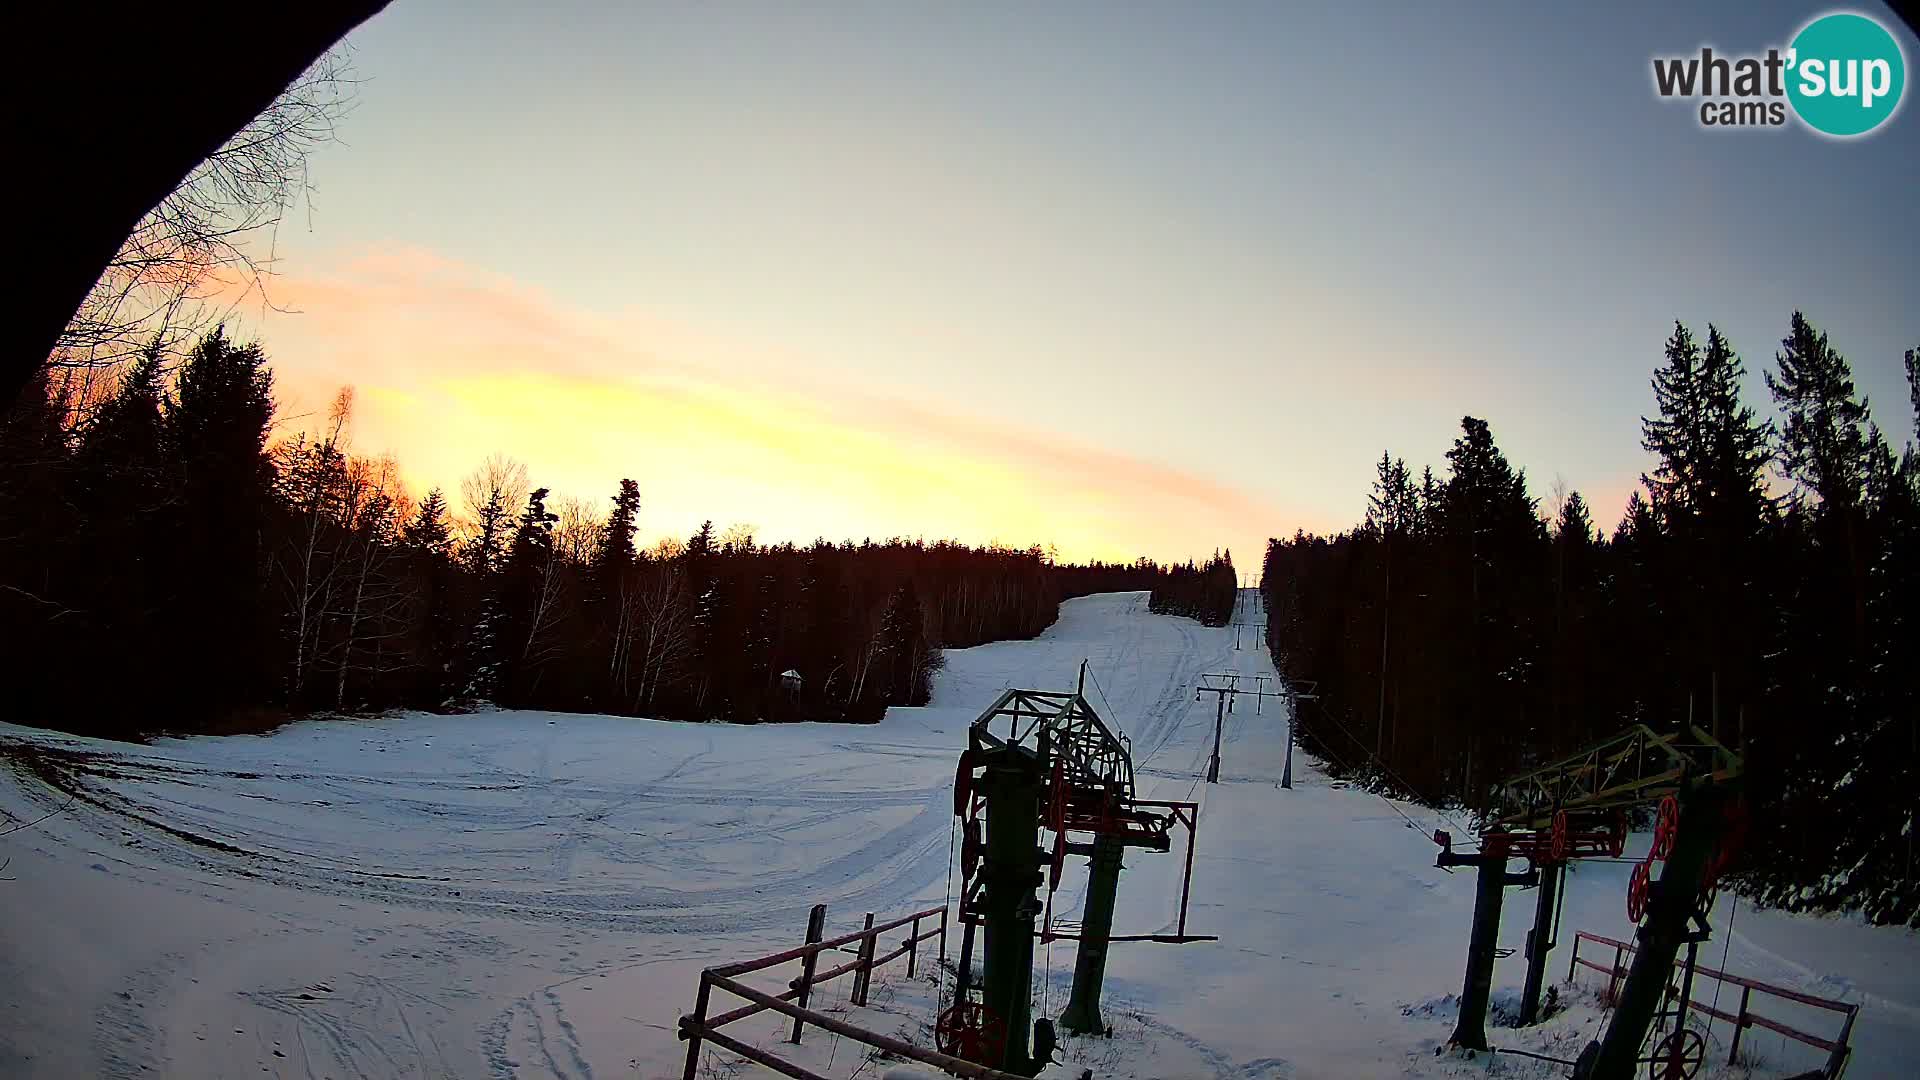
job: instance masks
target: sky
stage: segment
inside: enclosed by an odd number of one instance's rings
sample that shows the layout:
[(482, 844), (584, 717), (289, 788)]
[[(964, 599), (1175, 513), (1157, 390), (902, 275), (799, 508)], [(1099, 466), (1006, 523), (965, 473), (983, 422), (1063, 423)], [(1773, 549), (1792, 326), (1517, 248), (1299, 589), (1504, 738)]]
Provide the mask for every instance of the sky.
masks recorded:
[[(1798, 128), (1716, 133), (1652, 91), (1652, 56), (1781, 46), (1824, 5), (1780, 4), (769, 3), (461, 4), (398, 0), (349, 38), (359, 84), (354, 112), (311, 162), (312, 196), (277, 235), (271, 310), (249, 316), (274, 363), (288, 429), (320, 416), (339, 385), (356, 387), (355, 449), (396, 455), (412, 486), (449, 488), (491, 452), (511, 453), (554, 492), (605, 499), (627, 475), (640, 482), (642, 540), (745, 521), (765, 540), (902, 536), (1056, 545), (1064, 558), (1201, 557), (1223, 546), (1252, 574), (1266, 537), (1356, 523), (1382, 450), (1438, 469), (1465, 413), (1483, 417), (1544, 500), (1556, 481), (1583, 492), (1610, 526), (1644, 468), (1639, 419), (1654, 409), (1648, 381), (1674, 320), (1718, 324), (1748, 361), (1752, 398), (1796, 307), (1832, 336), (1896, 443), (1913, 430), (1899, 359), (1920, 337), (1920, 111), (1909, 104), (1874, 136), (1840, 143)], [(1883, 7), (1861, 6), (1896, 31), (1912, 63), (1920, 45)]]

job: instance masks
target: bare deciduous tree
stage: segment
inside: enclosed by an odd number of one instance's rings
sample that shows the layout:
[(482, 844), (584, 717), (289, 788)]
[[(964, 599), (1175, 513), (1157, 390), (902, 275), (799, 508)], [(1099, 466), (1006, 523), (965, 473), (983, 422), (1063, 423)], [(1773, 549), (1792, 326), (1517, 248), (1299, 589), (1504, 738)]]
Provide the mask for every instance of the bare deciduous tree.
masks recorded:
[(552, 503), (557, 517), (554, 538), (556, 553), (569, 564), (575, 567), (584, 567), (590, 565), (599, 549), (606, 526), (604, 516), (600, 513), (596, 502), (576, 496), (560, 496)]
[(650, 707), (663, 682), (677, 673), (691, 650), (693, 642), (691, 598), (684, 568), (665, 562), (648, 562), (636, 575), (627, 575), (635, 580), (633, 587), (621, 597), (631, 638), (626, 651), (638, 665), (639, 683), (633, 702), (641, 709)]
[(47, 361), (64, 372), (66, 399), (81, 407), (98, 398), (96, 385), (106, 373), (150, 346), (169, 351), (250, 299), (269, 305), (266, 285), (273, 266), (275, 232), (284, 215), (309, 193), (308, 159), (316, 148), (334, 139), (336, 125), (351, 109), (355, 83), (344, 47), (324, 55), (266, 109), (193, 170), (137, 224), (70, 318)]
[(736, 523), (729, 526), (721, 535), (721, 549), (745, 554), (753, 552), (755, 545), (755, 526), (750, 523)]
[(294, 651), (291, 691), (297, 700), (304, 692), (319, 646), (324, 615), (331, 606), (338, 563), (332, 541), (336, 527), (344, 515), (342, 501), (346, 469), (346, 430), (352, 414), (352, 388), (347, 386), (336, 395), (324, 434), (312, 439), (304, 434), (274, 451), (283, 496), (296, 513), (298, 524), (291, 534), (291, 548), (276, 560), (282, 588), (286, 595), (293, 625)]
[[(406, 575), (389, 572), (394, 561), (406, 500), (402, 494), (397, 463), (389, 456), (376, 461), (354, 459), (346, 471), (343, 503), (346, 508), (342, 582), (339, 590), (342, 608), (334, 613), (343, 626), (336, 660), (335, 709), (345, 709), (349, 676), (354, 670), (376, 675), (390, 668), (384, 642), (402, 636), (407, 628), (406, 615), (415, 598)], [(364, 656), (369, 646), (373, 655)]]
[(514, 516), (529, 494), (526, 466), (506, 455), (496, 453), (488, 457), (482, 466), (462, 481), (462, 492), (469, 516), (460, 523), (463, 540), (463, 555), (470, 569), (482, 574), (491, 573), (502, 565), (507, 546), (511, 538)]

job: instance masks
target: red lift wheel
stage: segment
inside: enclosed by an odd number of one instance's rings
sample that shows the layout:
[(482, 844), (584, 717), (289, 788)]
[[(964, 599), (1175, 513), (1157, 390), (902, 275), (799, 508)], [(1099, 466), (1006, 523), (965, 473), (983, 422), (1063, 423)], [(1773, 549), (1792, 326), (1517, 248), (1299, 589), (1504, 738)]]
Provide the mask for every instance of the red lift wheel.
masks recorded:
[(1627, 896), (1627, 910), (1631, 921), (1638, 925), (1643, 918), (1650, 888), (1650, 864), (1646, 862), (1636, 864), (1631, 876)]
[(974, 767), (973, 751), (962, 751), (958, 762), (954, 788), (954, 814), (958, 817), (965, 817), (972, 792), (973, 780), (972, 772)]
[(1662, 798), (1659, 807), (1650, 857), (1663, 860), (1669, 857), (1676, 837), (1679, 820), (1679, 809), (1677, 799), (1670, 795)]
[(943, 1053), (984, 1065), (998, 1066), (1004, 1060), (1006, 1037), (1005, 1022), (980, 1002), (963, 1001), (956, 1003), (941, 1013), (936, 1022), (936, 1046)]
[(1056, 832), (1054, 846), (1050, 861), (1049, 876), (1049, 892), (1056, 891), (1059, 886), (1064, 866), (1066, 851), (1066, 837), (1064, 832)]
[(1552, 820), (1550, 853), (1552, 861), (1557, 862), (1565, 861), (1569, 844), (1569, 830), (1567, 813), (1563, 810), (1556, 812)]
[(1691, 1028), (1681, 1028), (1667, 1035), (1657, 1044), (1653, 1056), (1648, 1060), (1650, 1080), (1691, 1080), (1699, 1071), (1705, 1059), (1705, 1046), (1703, 1037)]
[(970, 881), (977, 872), (984, 847), (980, 833), (979, 819), (975, 818), (966, 821), (963, 830), (961, 854), (963, 881)]

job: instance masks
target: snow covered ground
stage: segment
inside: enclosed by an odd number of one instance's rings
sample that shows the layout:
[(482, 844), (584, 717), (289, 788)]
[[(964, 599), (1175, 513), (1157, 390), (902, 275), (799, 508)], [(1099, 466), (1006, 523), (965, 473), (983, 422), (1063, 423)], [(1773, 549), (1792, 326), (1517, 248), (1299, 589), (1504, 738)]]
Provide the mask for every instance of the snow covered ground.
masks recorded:
[[(948, 891), (952, 768), (968, 724), (1004, 685), (1070, 689), (1079, 660), (1090, 659), (1095, 703), (1132, 738), (1146, 796), (1203, 801), (1190, 931), (1222, 935), (1219, 943), (1115, 945), (1104, 1002), (1114, 1039), (1068, 1040), (1066, 1058), (1105, 1077), (1556, 1076), (1563, 1070), (1517, 1057), (1472, 1061), (1434, 1052), (1450, 1032), (1472, 900), (1472, 878), (1433, 867), (1435, 814), (1333, 784), (1300, 759), (1294, 791), (1278, 791), (1285, 713), (1244, 703), (1227, 720), (1222, 784), (1197, 783), (1212, 738), (1213, 702), (1193, 700), (1200, 671), (1272, 672), (1252, 639), (1148, 614), (1142, 594), (1073, 600), (1041, 639), (952, 652), (929, 708), (893, 710), (879, 726), (717, 726), (531, 712), (301, 722), (273, 734), (118, 745), (0, 725), (2, 830), (63, 810), (1, 839), (0, 1074), (24, 1077), (660, 1077), (680, 1074), (674, 1019), (690, 1007), (700, 968), (797, 944), (811, 903), (827, 902), (831, 930), (941, 902)], [(1743, 974), (1863, 1003), (1850, 1078), (1920, 1075), (1920, 941), (1908, 932), (1755, 911), (1724, 896), (1704, 961)], [(1572, 877), (1552, 977), (1563, 980), (1573, 929), (1626, 938), (1625, 864), (1584, 864)], [(1159, 932), (1174, 920), (1181, 859), (1172, 855), (1129, 854), (1115, 932)], [(877, 977), (872, 1007), (847, 1010), (844, 979), (819, 1002), (877, 1030), (924, 1036), (936, 987), (895, 967)], [(1494, 1043), (1571, 1057), (1602, 1020), (1586, 991), (1572, 990), (1573, 1008), (1534, 1030), (1493, 1029)], [(1762, 1077), (1816, 1064), (1820, 1055), (1760, 1030), (1747, 1035)], [(881, 1074), (848, 1044), (814, 1033), (802, 1053), (830, 1075)], [(1044, 1014), (1061, 1009), (1074, 951), (1065, 941), (1040, 950)], [(1531, 893), (1509, 893), (1502, 945), (1519, 947), (1532, 914)], [(1070, 867), (1056, 915), (1077, 920), (1085, 874)], [(1524, 972), (1519, 954), (1499, 963), (1496, 998), (1510, 999)], [(780, 1025), (765, 1014), (731, 1030), (771, 1044)], [(1835, 1025), (1782, 1007), (1768, 1014), (1824, 1032)], [(757, 1075), (713, 1054), (708, 1075)]]

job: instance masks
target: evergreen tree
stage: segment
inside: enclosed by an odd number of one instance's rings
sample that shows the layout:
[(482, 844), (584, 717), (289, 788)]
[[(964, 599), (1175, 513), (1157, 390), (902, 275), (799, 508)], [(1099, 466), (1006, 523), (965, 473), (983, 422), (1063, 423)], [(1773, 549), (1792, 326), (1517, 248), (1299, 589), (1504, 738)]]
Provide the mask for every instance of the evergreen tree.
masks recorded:
[(267, 609), (262, 542), (273, 507), (273, 469), (265, 448), (273, 415), (272, 378), (258, 345), (235, 345), (218, 328), (197, 343), (180, 370), (173, 403), (162, 425), (162, 443), (178, 470), (178, 498), (168, 505), (163, 578), (176, 589), (169, 607), (175, 626), (156, 641), (181, 694), (217, 708), (236, 706), (263, 697), (272, 621)]
[(614, 508), (603, 531), (601, 546), (595, 558), (595, 573), (604, 581), (608, 581), (634, 562), (636, 558), (634, 544), (640, 496), (637, 483), (631, 479), (621, 479), (618, 493), (613, 498)]
[(414, 550), (441, 560), (450, 557), (452, 548), (452, 536), (447, 521), (447, 503), (441, 488), (435, 487), (428, 492), (404, 527), (401, 542)]
[(1781, 460), (1788, 478), (1819, 498), (1829, 513), (1848, 514), (1857, 506), (1864, 480), (1867, 446), (1868, 403), (1863, 399), (1857, 400), (1850, 365), (1829, 343), (1826, 333), (1815, 330), (1798, 311), (1794, 312), (1789, 333), (1776, 356), (1777, 372), (1767, 372), (1764, 379), (1784, 420), (1781, 430)]
[(518, 520), (499, 586), (502, 597), (500, 634), (496, 646), (504, 665), (500, 684), (512, 701), (523, 701), (542, 668), (551, 658), (552, 633), (561, 615), (562, 562), (556, 557), (554, 528), (559, 516), (545, 508), (549, 490), (544, 487), (533, 489)]
[[(110, 573), (114, 564), (92, 567), (88, 559), (73, 561), (69, 541), (79, 524), (69, 492), (67, 455), (61, 413), (43, 369), (9, 402), (0, 399), (0, 680), (7, 688), (9, 718), (27, 723), (35, 716), (63, 716), (71, 707), (68, 688), (85, 670), (71, 670), (83, 649), (76, 650), (74, 636), (85, 632), (79, 621), (97, 608), (98, 589), (88, 587), (96, 572)], [(125, 667), (139, 670), (136, 657)]]
[(1688, 328), (1678, 321), (1665, 346), (1665, 364), (1654, 373), (1652, 382), (1659, 418), (1642, 417), (1642, 447), (1660, 459), (1653, 471), (1641, 477), (1655, 511), (1665, 517), (1676, 512), (1675, 508), (1696, 509), (1704, 503), (1705, 407), (1700, 351)]

